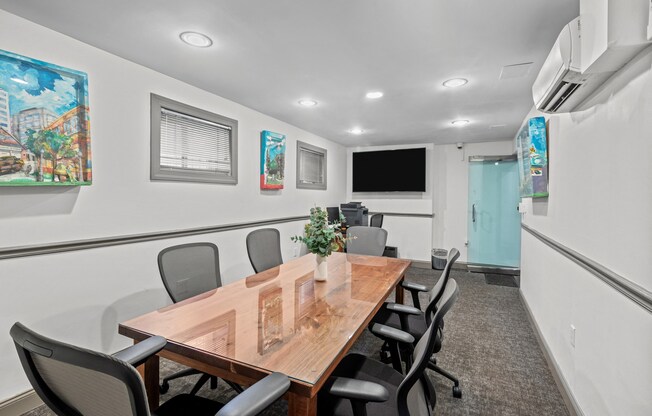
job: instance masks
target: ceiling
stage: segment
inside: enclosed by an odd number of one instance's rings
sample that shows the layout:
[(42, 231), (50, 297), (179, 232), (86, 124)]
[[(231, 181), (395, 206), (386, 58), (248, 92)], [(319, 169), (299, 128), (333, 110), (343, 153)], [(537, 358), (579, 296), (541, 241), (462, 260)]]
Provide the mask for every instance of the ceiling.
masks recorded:
[[(0, 8), (72, 37), (347, 146), (413, 143), (450, 143), (511, 139), (532, 106), (530, 87), (562, 27), (579, 14), (579, 0), (409, 0), (229, 0), (118, 0), (106, 1), (74, 0), (0, 0)], [(179, 33), (190, 30), (204, 33), (215, 41), (211, 48), (194, 48), (179, 41)], [(499, 78), (503, 66), (531, 62), (530, 71), (512, 71), (516, 76)], [(443, 81), (456, 77), (468, 78), (469, 84), (453, 89), (441, 86)], [(317, 100), (319, 105), (307, 109), (297, 103), (302, 97)], [(375, 100), (364, 98), (368, 91), (382, 91), (385, 97)], [(471, 121), (465, 128), (450, 125), (457, 118)], [(357, 126), (365, 131), (358, 137), (347, 132)]]

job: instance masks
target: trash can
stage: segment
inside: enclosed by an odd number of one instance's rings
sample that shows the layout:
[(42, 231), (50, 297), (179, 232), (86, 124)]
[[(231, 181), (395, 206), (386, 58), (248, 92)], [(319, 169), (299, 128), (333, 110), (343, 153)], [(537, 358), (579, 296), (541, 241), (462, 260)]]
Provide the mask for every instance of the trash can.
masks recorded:
[(444, 249), (432, 249), (431, 256), (431, 264), (433, 269), (438, 270), (442, 270), (446, 267), (448, 251)]

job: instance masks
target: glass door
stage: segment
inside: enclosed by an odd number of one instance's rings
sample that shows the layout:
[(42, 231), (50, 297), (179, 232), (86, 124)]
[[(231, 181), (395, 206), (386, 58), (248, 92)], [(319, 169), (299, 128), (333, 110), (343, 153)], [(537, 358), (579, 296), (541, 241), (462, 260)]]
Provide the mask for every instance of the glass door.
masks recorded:
[(500, 157), (470, 157), (469, 169), (468, 263), (515, 268), (520, 268), (520, 229), (521, 219), (518, 211), (519, 195), (519, 179), (516, 160), (514, 156), (504, 156)]

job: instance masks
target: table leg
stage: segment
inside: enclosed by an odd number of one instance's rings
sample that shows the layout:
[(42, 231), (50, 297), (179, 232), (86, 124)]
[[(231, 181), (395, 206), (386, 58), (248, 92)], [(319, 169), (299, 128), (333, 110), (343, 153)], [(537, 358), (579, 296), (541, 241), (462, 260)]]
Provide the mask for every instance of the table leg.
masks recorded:
[(150, 411), (153, 411), (159, 407), (159, 355), (153, 355), (142, 365), (137, 368), (138, 372), (139, 372), (144, 383), (149, 405)]
[(399, 282), (395, 288), (395, 302), (401, 304), (405, 303), (404, 302), (404, 289), (401, 284), (404, 280), (405, 276), (403, 276), (399, 281)]
[(311, 398), (303, 396), (297, 395), (296, 393), (288, 392), (288, 414), (291, 416), (315, 416), (317, 413), (317, 396)]

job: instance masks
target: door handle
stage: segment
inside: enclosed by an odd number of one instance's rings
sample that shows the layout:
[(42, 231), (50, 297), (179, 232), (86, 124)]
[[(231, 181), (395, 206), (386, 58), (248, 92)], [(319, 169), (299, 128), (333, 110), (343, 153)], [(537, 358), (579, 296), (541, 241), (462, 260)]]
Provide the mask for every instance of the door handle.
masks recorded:
[(472, 207), (472, 222), (475, 223), (476, 221), (476, 211), (475, 204), (473, 204)]

